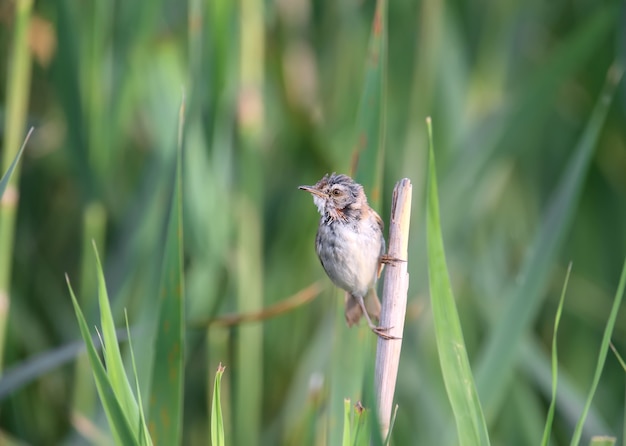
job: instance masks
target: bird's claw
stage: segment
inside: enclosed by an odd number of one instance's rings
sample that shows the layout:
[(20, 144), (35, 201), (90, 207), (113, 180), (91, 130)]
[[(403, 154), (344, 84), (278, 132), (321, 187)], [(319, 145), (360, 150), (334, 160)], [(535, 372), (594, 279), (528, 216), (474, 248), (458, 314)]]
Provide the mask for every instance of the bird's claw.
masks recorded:
[(386, 254), (381, 256), (380, 261), (381, 263), (386, 264), (395, 264), (404, 262), (408, 262), (405, 260), (390, 256)]
[(390, 330), (394, 327), (382, 327), (378, 326), (380, 327), (374, 327), (373, 326), (372, 331), (376, 334), (382, 339), (389, 340), (399, 340), (403, 338), (393, 336), (386, 333), (385, 332)]

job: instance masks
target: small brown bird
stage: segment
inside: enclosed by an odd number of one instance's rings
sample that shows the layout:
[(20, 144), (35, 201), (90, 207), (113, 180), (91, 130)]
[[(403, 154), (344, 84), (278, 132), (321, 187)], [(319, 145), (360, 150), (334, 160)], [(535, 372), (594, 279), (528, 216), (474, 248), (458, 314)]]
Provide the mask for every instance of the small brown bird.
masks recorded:
[(310, 192), (321, 216), (316, 239), (316, 252), (325, 271), (334, 284), (346, 291), (345, 316), (349, 327), (356, 324), (363, 315), (372, 331), (384, 339), (394, 339), (383, 332), (389, 329), (377, 326), (372, 322), (370, 316), (379, 320), (381, 305), (376, 292), (376, 282), (382, 267), (381, 258), (385, 251), (385, 241), (383, 235), (383, 223), (380, 217), (369, 205), (362, 186), (346, 175), (334, 174), (325, 176), (313, 186), (300, 186), (299, 189)]

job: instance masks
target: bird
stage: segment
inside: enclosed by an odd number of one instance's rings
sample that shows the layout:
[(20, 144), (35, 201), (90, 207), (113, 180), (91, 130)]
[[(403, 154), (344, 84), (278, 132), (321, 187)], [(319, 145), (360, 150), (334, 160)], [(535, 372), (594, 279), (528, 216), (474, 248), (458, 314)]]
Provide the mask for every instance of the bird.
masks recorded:
[(369, 206), (363, 186), (344, 174), (333, 173), (324, 175), (314, 186), (303, 185), (298, 188), (312, 194), (314, 203), (321, 216), (315, 242), (316, 253), (326, 274), (336, 286), (346, 291), (345, 304), (345, 318), (349, 327), (356, 325), (363, 315), (371, 330), (383, 339), (397, 339), (385, 333), (392, 327), (383, 328), (374, 324), (371, 318), (380, 319), (381, 304), (376, 291), (376, 283), (382, 269), (385, 250), (384, 225), (380, 215)]

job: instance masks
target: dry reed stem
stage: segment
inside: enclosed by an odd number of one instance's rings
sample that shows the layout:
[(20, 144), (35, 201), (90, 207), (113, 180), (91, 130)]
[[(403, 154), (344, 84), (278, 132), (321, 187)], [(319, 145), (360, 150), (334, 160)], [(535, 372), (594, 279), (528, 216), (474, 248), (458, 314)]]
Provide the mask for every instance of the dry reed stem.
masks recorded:
[(402, 342), (402, 338), (407, 304), (407, 296), (409, 277), (407, 270), (408, 246), (412, 191), (410, 179), (404, 178), (397, 183), (394, 189), (392, 201), (391, 219), (389, 227), (389, 242), (388, 257), (400, 261), (388, 261), (385, 271), (382, 306), (380, 326), (392, 328), (386, 333), (399, 339), (378, 339), (375, 369), (375, 388), (379, 420), (383, 440), (388, 436)]

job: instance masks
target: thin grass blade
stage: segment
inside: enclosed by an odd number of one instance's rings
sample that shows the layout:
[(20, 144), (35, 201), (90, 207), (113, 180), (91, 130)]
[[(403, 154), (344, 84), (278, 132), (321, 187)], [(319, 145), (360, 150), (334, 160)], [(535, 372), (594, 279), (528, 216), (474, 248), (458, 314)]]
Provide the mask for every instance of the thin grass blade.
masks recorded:
[(350, 399), (345, 398), (344, 401), (344, 408), (343, 429), (342, 446), (352, 446), (351, 425), (351, 403)]
[(79, 306), (68, 277), (66, 276), (68, 287), (83, 339), (85, 343), (92, 368), (97, 389), (111, 429), (116, 444), (122, 446), (139, 444), (130, 423), (122, 406), (116, 397), (112, 384), (103, 365), (93, 342), (84, 316)]
[(380, 189), (382, 181), (382, 174), (384, 155), (385, 128), (386, 122), (385, 118), (386, 110), (385, 100), (386, 90), (387, 29), (387, 0), (378, 0), (372, 25), (366, 66), (365, 79), (357, 119), (357, 137), (353, 155), (353, 162), (352, 171), (357, 182), (366, 186), (370, 203), (376, 208), (380, 204), (381, 194)]
[(12, 174), (15, 169), (18, 162), (34, 129), (34, 127), (31, 127), (24, 140), (21, 147), (10, 165), (8, 169), (0, 180), (0, 196), (1, 198), (5, 191), (10, 179)]
[(139, 383), (135, 358), (128, 319), (127, 312), (125, 311), (126, 332), (127, 332), (133, 374), (135, 379), (135, 389), (137, 393), (137, 398), (139, 413), (139, 443), (143, 446), (152, 446), (152, 442), (147, 425), (145, 414), (144, 412)]
[(225, 369), (220, 362), (215, 376), (212, 402), (211, 409), (211, 442), (212, 446), (225, 446), (223, 419), (221, 404), (221, 393), (220, 395), (221, 378)]
[(124, 366), (111, 310), (102, 267), (96, 245), (93, 242), (93, 246), (97, 264), (98, 291), (99, 306), (101, 315), (101, 322), (103, 342), (103, 350), (107, 372), (111, 385), (116, 397), (123, 409), (136, 436), (138, 433), (139, 413), (137, 403), (133, 394), (131, 386), (126, 374)]
[(435, 327), (437, 346), (442, 373), (448, 397), (454, 413), (460, 445), (489, 445), (489, 439), (485, 421), (472, 374), (458, 314), (451, 287), (445, 256), (439, 211), (436, 171), (430, 119), (428, 119), (429, 147), (429, 180), (427, 200), (427, 236), (429, 284)]
[(20, 170), (18, 161), (19, 157), (16, 152), (22, 139), (28, 117), (28, 113), (32, 67), (32, 34), (33, 29), (32, 18), (33, 0), (18, 0), (13, 2), (5, 17), (12, 17), (3, 27), (3, 35), (12, 34), (10, 49), (3, 52), (3, 74), (6, 74), (6, 89), (3, 99), (2, 153), (0, 155), (0, 174), (9, 166), (5, 184), (3, 179), (0, 189), (0, 375), (3, 368), (8, 346), (6, 336), (9, 325), (9, 314), (11, 303), (12, 268), (14, 263), (14, 246), (16, 242), (16, 226), (19, 195), (15, 189), (8, 197), (3, 193), (9, 184), (18, 185)]
[(182, 269), (183, 230), (182, 221), (182, 131), (184, 124), (184, 110), (185, 104), (184, 97), (180, 108), (179, 125), (179, 137), (176, 161), (176, 171), (166, 239), (159, 297), (160, 303), (159, 320), (155, 345), (149, 417), (149, 428), (154, 444), (171, 445), (179, 444), (182, 437), (183, 364), (185, 322), (184, 309), (184, 285)]
[(545, 284), (549, 276), (551, 266), (555, 261), (574, 214), (595, 146), (602, 128), (617, 85), (622, 77), (622, 69), (616, 66), (609, 70), (606, 83), (584, 131), (549, 204), (547, 213), (522, 267), (520, 285), (514, 289), (508, 305), (491, 331), (476, 366), (476, 381), (486, 413), (490, 416), (496, 413), (500, 398), (505, 394), (503, 390), (514, 368), (520, 343), (524, 334), (530, 327), (541, 305)]
[[(266, 108), (264, 90), (267, 65), (265, 54), (266, 41), (264, 30), (264, 21), (267, 5), (263, 0), (241, 0), (237, 5), (235, 14), (238, 25), (238, 73), (233, 73), (238, 80), (239, 97), (238, 102), (237, 138), (239, 147), (238, 171), (242, 173), (237, 194), (232, 195), (238, 220), (236, 226), (236, 293), (237, 311), (243, 313), (260, 311), (263, 307), (265, 270), (263, 245), (265, 232), (262, 206), (266, 198), (264, 194), (267, 182), (260, 167), (266, 159), (263, 152)], [(238, 369), (234, 377), (234, 425), (238, 427), (234, 432), (234, 443), (255, 446), (260, 444), (263, 397), (264, 365), (264, 327), (259, 323), (239, 325), (236, 334), (235, 359)]]
[[(527, 337), (527, 341), (522, 344), (520, 354), (520, 371), (532, 380), (543, 395), (550, 395), (552, 388), (552, 379), (551, 374), (552, 368), (550, 356), (545, 352), (544, 347), (536, 337)], [(559, 421), (574, 427), (583, 409), (587, 393), (583, 394), (578, 390), (578, 386), (573, 382), (568, 373), (559, 369), (557, 400), (556, 404), (559, 409)], [(585, 425), (585, 429), (589, 437), (592, 433), (605, 432), (610, 432), (609, 424), (601, 413), (592, 406), (589, 412)], [(539, 444), (540, 440), (535, 443)]]
[(380, 434), (376, 435), (374, 432), (379, 431), (377, 423), (371, 423), (371, 420), (376, 420), (376, 417), (372, 418), (373, 411), (370, 410), (363, 407), (360, 402), (357, 402), (354, 407), (354, 415), (352, 431), (353, 439), (352, 445), (357, 446), (380, 446), (383, 444), (380, 440)]
[(397, 417), (398, 407), (400, 407), (396, 404), (393, 411), (390, 424), (389, 431), (385, 440), (383, 444), (385, 446), (389, 446), (391, 443), (391, 437), (395, 423)]
[(620, 307), (626, 285), (626, 259), (625, 259), (618, 287), (610, 314), (605, 329), (599, 353), (595, 372), (591, 387), (581, 416), (576, 426), (570, 446), (577, 446), (580, 442), (584, 423), (600, 379), (602, 373), (615, 323)]
[(626, 363), (615, 347), (612, 343), (610, 343), (610, 347), (617, 359), (624, 371), (626, 372)]
[(572, 267), (571, 261), (567, 270), (567, 271), (555, 318), (552, 345), (551, 363), (552, 369), (552, 394), (551, 401), (546, 419), (546, 422), (542, 439), (542, 446), (548, 446), (551, 432), (551, 427), (553, 423), (554, 415), (556, 404), (556, 396), (558, 372), (557, 338), (558, 328), (560, 322), (565, 295)]

